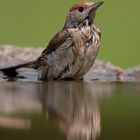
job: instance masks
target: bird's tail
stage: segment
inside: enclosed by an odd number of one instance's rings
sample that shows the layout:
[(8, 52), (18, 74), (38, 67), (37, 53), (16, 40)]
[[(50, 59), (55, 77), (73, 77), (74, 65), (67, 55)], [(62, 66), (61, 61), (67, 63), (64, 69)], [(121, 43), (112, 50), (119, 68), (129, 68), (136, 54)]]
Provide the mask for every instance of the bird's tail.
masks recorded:
[(17, 65), (6, 68), (4, 68), (0, 69), (0, 71), (4, 73), (4, 75), (6, 75), (10, 77), (14, 77), (19, 73), (15, 70), (22, 68), (30, 68), (37, 69), (36, 62), (37, 61), (32, 61), (30, 62), (29, 62)]

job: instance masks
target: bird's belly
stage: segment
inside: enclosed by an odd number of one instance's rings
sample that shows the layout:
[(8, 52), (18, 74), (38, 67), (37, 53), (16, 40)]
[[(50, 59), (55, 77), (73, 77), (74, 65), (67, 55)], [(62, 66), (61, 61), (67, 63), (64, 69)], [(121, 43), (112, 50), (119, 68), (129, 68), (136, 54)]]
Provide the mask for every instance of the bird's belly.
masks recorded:
[[(89, 70), (92, 66), (95, 60), (95, 49), (91, 46), (89, 46), (89, 47), (85, 53), (82, 53), (82, 54), (75, 58), (73, 52), (72, 54), (72, 50), (69, 50), (66, 57), (63, 59), (59, 60), (58, 57), (55, 57), (58, 59), (52, 60), (50, 62), (51, 64), (48, 68), (47, 64), (44, 68), (42, 68), (41, 69), (40, 79), (42, 79), (42, 77), (46, 77), (44, 78), (49, 80), (60, 79), (81, 79)], [(65, 62), (70, 61), (72, 60), (73, 58), (73, 63), (71, 63), (65, 67)], [(51, 58), (55, 58), (54, 56), (51, 56)], [(43, 71), (42, 70), (43, 69)]]
[[(91, 41), (86, 43), (85, 46), (81, 47), (82, 52), (78, 58), (77, 56), (77, 59), (75, 63), (74, 62), (74, 66), (73, 64), (70, 69), (71, 69), (70, 73), (73, 78), (76, 79), (81, 79), (90, 69), (93, 65), (95, 61), (98, 51), (99, 47), (99, 40), (98, 36), (96, 37), (97, 36), (93, 36), (91, 40), (93, 41)], [(68, 76), (70, 76), (69, 73)]]
[(92, 66), (94, 62), (96, 57), (95, 53), (96, 53), (94, 48), (91, 46), (90, 46), (86, 53), (84, 53), (78, 57), (77, 58), (73, 64), (74, 65), (70, 65), (68, 69), (70, 70), (68, 71), (67, 71), (64, 73), (62, 77), (65, 79), (66, 78), (78, 79), (82, 79), (85, 74), (89, 71)]

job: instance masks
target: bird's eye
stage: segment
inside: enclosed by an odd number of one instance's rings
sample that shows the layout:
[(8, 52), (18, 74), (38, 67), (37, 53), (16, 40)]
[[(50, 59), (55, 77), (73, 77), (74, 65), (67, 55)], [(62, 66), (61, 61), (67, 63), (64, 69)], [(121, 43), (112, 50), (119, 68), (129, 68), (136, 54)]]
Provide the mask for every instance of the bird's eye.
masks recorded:
[(84, 11), (84, 7), (79, 7), (78, 10), (79, 12), (83, 12)]

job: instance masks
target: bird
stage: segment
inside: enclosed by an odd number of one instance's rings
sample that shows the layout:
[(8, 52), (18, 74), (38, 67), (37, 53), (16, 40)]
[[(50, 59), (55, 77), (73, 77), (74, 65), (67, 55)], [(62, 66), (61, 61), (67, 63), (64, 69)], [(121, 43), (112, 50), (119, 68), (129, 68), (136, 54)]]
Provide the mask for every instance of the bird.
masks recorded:
[(48, 44), (39, 57), (35, 60), (22, 64), (16, 65), (11, 67), (0, 69), (1, 72), (8, 76), (16, 76), (18, 72), (17, 73), (17, 69), (24, 68), (31, 68), (37, 70), (38, 74), (38, 79), (41, 80), (63, 80), (68, 79), (75, 80), (79, 80), (83, 79), (83, 76), (90, 70), (94, 63), (96, 59), (100, 45), (101, 33), (99, 29), (95, 26), (94, 21), (96, 13), (96, 10), (104, 3), (103, 1), (94, 3), (95, 2), (85, 1), (81, 1), (71, 6), (69, 11), (67, 15), (65, 23), (63, 27), (52, 39)]

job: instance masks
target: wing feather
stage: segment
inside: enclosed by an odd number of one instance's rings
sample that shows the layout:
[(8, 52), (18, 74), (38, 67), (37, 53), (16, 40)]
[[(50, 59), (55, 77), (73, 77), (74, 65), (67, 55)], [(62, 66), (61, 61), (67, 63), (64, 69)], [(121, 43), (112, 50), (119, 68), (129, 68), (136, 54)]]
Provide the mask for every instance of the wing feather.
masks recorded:
[(63, 30), (56, 34), (52, 40), (50, 42), (47, 47), (42, 53), (41, 57), (37, 61), (41, 68), (40, 67), (41, 77), (40, 79), (44, 78), (47, 79), (57, 79), (62, 78), (60, 77), (64, 75), (62, 74), (69, 70), (69, 68), (72, 64), (75, 58), (75, 54), (73, 52), (74, 43), (73, 45), (73, 39), (71, 35), (68, 30)]
[(51, 52), (56, 50), (57, 48), (61, 47), (61, 46), (70, 36), (70, 32), (69, 34), (68, 30), (63, 30), (59, 32), (55, 35), (46, 48), (42, 53), (42, 54), (46, 54), (51, 53)]

